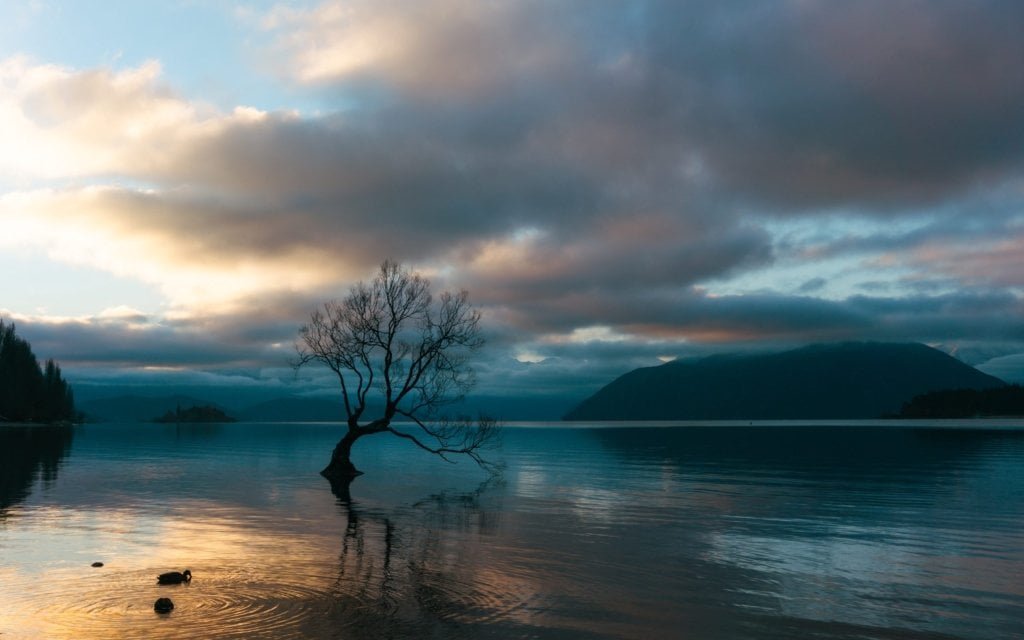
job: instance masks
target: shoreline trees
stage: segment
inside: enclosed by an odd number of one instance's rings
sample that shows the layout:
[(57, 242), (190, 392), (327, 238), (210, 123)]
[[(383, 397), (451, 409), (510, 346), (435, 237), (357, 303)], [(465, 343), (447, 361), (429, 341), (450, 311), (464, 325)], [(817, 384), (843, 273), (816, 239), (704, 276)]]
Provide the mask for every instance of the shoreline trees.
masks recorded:
[(36, 422), (45, 423), (74, 420), (76, 416), (72, 389), (63, 378), (60, 367), (51, 359), (40, 365), (28, 342), (16, 335), (14, 323), (8, 324), (0, 319), (0, 422)]
[(1024, 388), (1015, 384), (989, 389), (954, 389), (930, 392), (916, 396), (904, 404), (896, 417), (903, 418), (952, 418), (1015, 417), (1024, 416)]

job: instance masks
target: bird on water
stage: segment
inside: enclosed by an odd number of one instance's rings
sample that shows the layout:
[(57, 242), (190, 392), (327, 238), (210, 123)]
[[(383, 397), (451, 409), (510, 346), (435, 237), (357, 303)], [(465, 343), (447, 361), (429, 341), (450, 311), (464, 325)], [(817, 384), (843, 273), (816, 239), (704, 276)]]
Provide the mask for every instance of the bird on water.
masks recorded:
[(176, 584), (187, 583), (191, 581), (192, 577), (191, 570), (186, 569), (182, 572), (169, 572), (158, 575), (158, 584)]
[(154, 605), (154, 610), (158, 613), (167, 613), (171, 612), (174, 608), (174, 604), (171, 599), (167, 598), (159, 598)]

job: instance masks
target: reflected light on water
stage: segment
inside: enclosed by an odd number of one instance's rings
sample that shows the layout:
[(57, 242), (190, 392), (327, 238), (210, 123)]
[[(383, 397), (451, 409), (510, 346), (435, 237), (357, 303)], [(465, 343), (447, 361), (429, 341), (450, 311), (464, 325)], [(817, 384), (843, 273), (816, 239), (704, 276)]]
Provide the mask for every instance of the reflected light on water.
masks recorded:
[[(1003, 638), (1024, 627), (1024, 436), (1013, 433), (936, 433), (915, 430), (699, 429), (511, 429), (505, 435), (505, 478), (485, 484), (475, 466), (449, 466), (383, 438), (358, 451), (365, 474), (349, 487), (332, 487), (316, 474), (338, 431), (325, 425), (239, 425), (197, 429), (95, 424), (69, 433), (0, 432), (0, 454), (18, 462), (4, 469), (0, 508), (0, 638), (478, 638), (667, 638), (710, 639)], [(157, 586), (158, 573), (188, 568), (194, 573), (191, 585)], [(168, 616), (152, 611), (157, 597), (171, 597), (177, 606)]]
[[(324, 587), (336, 577), (336, 570), (322, 559), (336, 549), (337, 536), (302, 533), (302, 545), (295, 545), (291, 530), (266, 525), (261, 514), (185, 502), (177, 506), (183, 511), (201, 515), (201, 519), (189, 519), (176, 512), (162, 517), (149, 514), (137, 515), (125, 511), (39, 510), (25, 516), (33, 525), (5, 538), (5, 554), (13, 552), (26, 559), (14, 570), (5, 566), (0, 573), (5, 597), (0, 622), (6, 637), (84, 638), (139, 637), (208, 637), (228, 635), (273, 637), (275, 630), (291, 628), (309, 611), (309, 604), (324, 594)], [(191, 569), (195, 579), (188, 585), (160, 586), (155, 577), (166, 570)], [(170, 616), (154, 617), (153, 602), (162, 596), (171, 597), (177, 606)], [(101, 569), (88, 566), (96, 560), (106, 563)]]

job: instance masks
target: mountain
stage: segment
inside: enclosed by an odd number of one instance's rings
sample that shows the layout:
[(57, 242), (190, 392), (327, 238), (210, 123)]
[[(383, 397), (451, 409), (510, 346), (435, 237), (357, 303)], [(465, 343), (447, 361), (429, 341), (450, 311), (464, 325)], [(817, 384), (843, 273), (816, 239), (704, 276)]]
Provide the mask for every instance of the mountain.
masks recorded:
[[(481, 414), (506, 421), (529, 420), (556, 420), (574, 403), (564, 398), (527, 398), (492, 396), (470, 396), (461, 403), (445, 407), (453, 415), (464, 414), (474, 416)], [(342, 402), (340, 396), (330, 399), (318, 398), (286, 397), (273, 399), (246, 407), (235, 413), (241, 421), (288, 422), (321, 421), (337, 422), (345, 420)], [(367, 417), (380, 413), (382, 407), (371, 405), (367, 411)]]
[(266, 422), (335, 422), (344, 421), (344, 408), (340, 396), (335, 400), (331, 400), (316, 398), (292, 397), (283, 397), (265, 401), (245, 408), (238, 412), (239, 419), (243, 421)]
[(450, 414), (463, 414), (471, 416), (484, 415), (502, 421), (557, 421), (569, 409), (579, 402), (579, 396), (572, 398), (554, 395), (515, 396), (477, 395), (471, 393), (460, 403), (447, 407)]
[(127, 395), (117, 397), (97, 399), (82, 403), (80, 409), (89, 419), (113, 422), (149, 422), (156, 416), (175, 411), (180, 407), (204, 406), (210, 403), (189, 396), (179, 395), (155, 397)]
[[(178, 394), (165, 396), (124, 395), (113, 397), (92, 399), (82, 403), (80, 407), (89, 419), (112, 422), (150, 422), (155, 417), (192, 407), (211, 406), (229, 413), (242, 422), (344, 422), (344, 409), (340, 396), (325, 398), (290, 396), (274, 398), (251, 404), (227, 401), (228, 407), (189, 395)], [(449, 407), (451, 414), (466, 414), (474, 416), (480, 413), (503, 420), (557, 420), (574, 402), (562, 397), (523, 398), (491, 396), (471, 396), (462, 403)], [(372, 405), (367, 409), (367, 415), (379, 414), (381, 407)]]
[(568, 420), (773, 419), (864, 419), (896, 414), (904, 403), (921, 394), (946, 389), (984, 389), (1004, 386), (1005, 382), (981, 372), (940, 351), (921, 344), (859, 343), (816, 344), (776, 354), (733, 354), (675, 361), (655, 367), (637, 369), (617, 378), (564, 416)]
[[(81, 404), (81, 408), (90, 419), (113, 422), (151, 422), (155, 417), (170, 414), (193, 407), (210, 407), (222, 412), (226, 411), (224, 406), (188, 395), (177, 394), (165, 396), (150, 396), (128, 395), (94, 399)], [(264, 401), (229, 412), (241, 421), (342, 421), (343, 411), (339, 402), (326, 400), (294, 397), (285, 397)]]

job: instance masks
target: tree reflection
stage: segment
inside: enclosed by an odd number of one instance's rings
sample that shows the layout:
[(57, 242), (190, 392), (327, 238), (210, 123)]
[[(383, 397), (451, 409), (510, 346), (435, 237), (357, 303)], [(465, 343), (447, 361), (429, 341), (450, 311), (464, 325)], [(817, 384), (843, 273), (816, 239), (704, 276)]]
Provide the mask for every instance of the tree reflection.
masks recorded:
[(8, 508), (24, 500), (30, 493), (33, 485), (37, 478), (48, 484), (55, 481), (62, 461), (70, 453), (74, 427), (67, 425), (50, 425), (46, 426), (0, 426), (0, 518), (6, 517)]
[(466, 614), (486, 605), (474, 579), (480, 536), (496, 530), (500, 505), (491, 503), (500, 493), (493, 490), (500, 481), (492, 478), (470, 491), (452, 491), (432, 494), (408, 506), (389, 509), (375, 508), (353, 499), (350, 482), (333, 482), (331, 486), (346, 524), (338, 561), (338, 575), (332, 590), (333, 601), (327, 618), (332, 628), (343, 627), (346, 631), (345, 637), (464, 637), (473, 626)]

